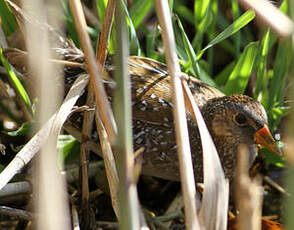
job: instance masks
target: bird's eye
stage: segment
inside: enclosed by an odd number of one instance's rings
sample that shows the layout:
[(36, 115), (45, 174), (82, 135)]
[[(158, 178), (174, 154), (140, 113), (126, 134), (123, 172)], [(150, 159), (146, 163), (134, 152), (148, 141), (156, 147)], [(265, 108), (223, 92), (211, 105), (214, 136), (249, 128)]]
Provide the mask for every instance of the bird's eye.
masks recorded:
[(247, 124), (247, 120), (245, 116), (244, 115), (239, 113), (239, 115), (238, 113), (235, 117), (235, 120), (237, 124), (243, 126)]

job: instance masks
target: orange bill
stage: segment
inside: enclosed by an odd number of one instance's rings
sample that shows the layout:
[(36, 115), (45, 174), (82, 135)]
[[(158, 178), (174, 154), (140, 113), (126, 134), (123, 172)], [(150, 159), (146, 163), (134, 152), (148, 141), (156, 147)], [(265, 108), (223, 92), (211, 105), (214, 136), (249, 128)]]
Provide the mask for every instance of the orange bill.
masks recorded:
[(256, 143), (261, 145), (268, 149), (270, 151), (279, 155), (282, 155), (282, 151), (281, 150), (277, 145), (274, 139), (271, 134), (267, 125), (265, 125), (254, 134)]

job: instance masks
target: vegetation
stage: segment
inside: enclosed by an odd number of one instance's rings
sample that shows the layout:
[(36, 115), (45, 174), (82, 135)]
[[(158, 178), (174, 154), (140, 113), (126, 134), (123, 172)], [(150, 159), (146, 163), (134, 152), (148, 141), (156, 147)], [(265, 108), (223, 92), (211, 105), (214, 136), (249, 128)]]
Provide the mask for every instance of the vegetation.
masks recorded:
[[(292, 41), (286, 38), (281, 39), (274, 29), (266, 26), (263, 20), (256, 19), (256, 13), (252, 9), (246, 10), (236, 1), (198, 0), (194, 2), (188, 0), (176, 1), (169, 1), (176, 42), (176, 50), (182, 71), (203, 81), (219, 89), (228, 95), (235, 94), (247, 94), (262, 103), (268, 115), (270, 131), (283, 140), (286, 134), (287, 119), (291, 104), (287, 96), (291, 85), (289, 74), (292, 61)], [(38, 98), (29, 91), (29, 84), (21, 74), (14, 70), (3, 55), (2, 51), (9, 47), (22, 47), (21, 43), (13, 43), (12, 38), (22, 38), (19, 34), (19, 26), (16, 22), (13, 11), (8, 7), (5, 0), (0, 0), (1, 33), (0, 34), (0, 56), (2, 64), (0, 68), (0, 86), (13, 88), (14, 93), (0, 97), (0, 126), (2, 130), (0, 137), (0, 150), (5, 151), (5, 156), (1, 156), (0, 167), (5, 168), (19, 150), (32, 136), (32, 125), (38, 119), (34, 108), (39, 106)], [(166, 63), (163, 44), (161, 36), (162, 30), (158, 24), (155, 0), (133, 0), (126, 3), (122, 1), (124, 15), (128, 29), (130, 55), (145, 56)], [(163, 215), (170, 202), (177, 194), (171, 190), (179, 190), (179, 185), (175, 182), (170, 182), (146, 178), (140, 180), (138, 189), (141, 203), (154, 215), (153, 222), (154, 226), (164, 227), (161, 221), (168, 216), (157, 217)], [(90, 36), (94, 51), (100, 46), (96, 46), (98, 36), (101, 31), (107, 6), (107, 0), (97, 0), (83, 3), (89, 12), (85, 15), (88, 23), (87, 31)], [(58, 165), (66, 170), (74, 166), (78, 166), (79, 142), (71, 135), (59, 135), (57, 146), (59, 151)], [(96, 217), (99, 221), (100, 227), (104, 224), (100, 221), (114, 221), (115, 217), (111, 210), (108, 192), (102, 191), (101, 183), (96, 175), (96, 183), (92, 176), (90, 182), (91, 194), (96, 195), (95, 205), (100, 202)], [(64, 15), (59, 15), (59, 20), (66, 24), (66, 35), (78, 48), (82, 47), (74, 17), (67, 0), (62, 0), (58, 3), (62, 8)], [(287, 170), (284, 157), (277, 156), (263, 148), (260, 155), (265, 156), (267, 164), (264, 169), (271, 176), (271, 170), (279, 173)], [(68, 190), (73, 199), (72, 204), (77, 204), (76, 200), (80, 199), (81, 189), (78, 179), (68, 184)], [(114, 26), (109, 37), (108, 56), (115, 55), (116, 36), (117, 32)], [(284, 0), (279, 7), (284, 14), (289, 14), (290, 5), (288, 0)], [(179, 210), (173, 226), (180, 224), (183, 217)], [(282, 220), (279, 206), (279, 212), (275, 213), (264, 211), (267, 215), (278, 215), (278, 219)], [(92, 153), (89, 159), (96, 162), (101, 159)], [(149, 201), (152, 197), (151, 193), (157, 194), (153, 200)], [(78, 190), (79, 196), (72, 195)], [(163, 193), (171, 193), (164, 198)], [(283, 141), (279, 141), (280, 146), (284, 145)], [(108, 211), (102, 211), (106, 205)], [(22, 179), (26, 172), (20, 175)], [(276, 199), (280, 200), (280, 193)], [(153, 187), (148, 186), (149, 181)], [(159, 200), (163, 206), (158, 205)], [(21, 204), (27, 204), (27, 200)]]

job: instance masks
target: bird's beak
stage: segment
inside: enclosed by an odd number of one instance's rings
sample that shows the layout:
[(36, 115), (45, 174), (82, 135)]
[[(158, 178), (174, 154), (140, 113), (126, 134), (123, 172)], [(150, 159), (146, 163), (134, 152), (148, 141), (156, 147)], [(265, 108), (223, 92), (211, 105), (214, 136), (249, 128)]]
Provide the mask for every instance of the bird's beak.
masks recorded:
[(279, 155), (282, 155), (282, 151), (281, 150), (277, 145), (272, 135), (271, 134), (267, 125), (264, 125), (263, 127), (256, 132), (254, 136), (255, 138), (256, 143), (261, 145), (268, 149), (270, 151)]

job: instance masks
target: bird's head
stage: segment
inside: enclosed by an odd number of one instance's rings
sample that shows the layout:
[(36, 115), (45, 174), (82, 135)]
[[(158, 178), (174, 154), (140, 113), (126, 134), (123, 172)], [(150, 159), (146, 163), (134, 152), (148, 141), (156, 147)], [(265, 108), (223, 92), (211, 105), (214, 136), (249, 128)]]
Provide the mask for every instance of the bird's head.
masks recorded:
[(280, 150), (277, 146), (267, 126), (267, 115), (262, 105), (250, 97), (243, 95), (234, 95), (230, 96), (226, 96), (212, 99), (206, 103), (206, 104), (202, 109), (206, 122), (214, 140), (217, 144), (220, 155), (227, 154), (220, 151), (227, 151), (225, 150), (236, 151), (240, 144), (244, 144), (249, 148), (250, 154), (249, 159), (253, 160), (257, 151), (256, 148), (256, 144), (260, 144), (262, 145), (271, 151), (279, 154)]

